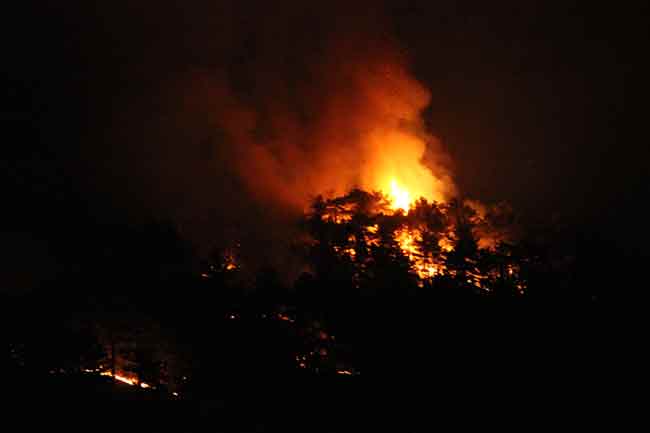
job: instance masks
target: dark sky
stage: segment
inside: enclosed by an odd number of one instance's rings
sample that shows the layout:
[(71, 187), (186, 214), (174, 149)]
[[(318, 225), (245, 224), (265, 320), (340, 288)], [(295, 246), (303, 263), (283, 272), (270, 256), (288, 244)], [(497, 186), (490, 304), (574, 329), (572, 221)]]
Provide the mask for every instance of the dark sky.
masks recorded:
[[(226, 71), (238, 92), (254, 106), (274, 98), (276, 84), (291, 87), (286, 93), (298, 101), (311, 98), (304, 73), (320, 60), (323, 41), (340, 32), (343, 40), (387, 39), (403, 55), (415, 77), (431, 91), (431, 102), (423, 118), (451, 156), (456, 183), (464, 195), (484, 201), (508, 201), (523, 212), (545, 219), (555, 215), (618, 239), (648, 238), (639, 228), (647, 195), (646, 78), (642, 72), (647, 40), (646, 6), (627, 2), (464, 2), (442, 1), (310, 2), (190, 2), (155, 1), (55, 2), (44, 1), (4, 13), (2, 127), (3, 231), (8, 251), (19, 251), (21, 257), (59, 257), (60, 245), (94, 232), (98, 224), (132, 222), (155, 218), (171, 218), (197, 244), (224, 237), (221, 227), (256, 230), (251, 222), (273, 212), (248, 193), (218, 149), (219, 131), (211, 131), (198, 109), (177, 106), (184, 98), (186, 79), (196, 71)], [(266, 68), (282, 55), (282, 69)], [(271, 78), (257, 81), (254, 73)]]

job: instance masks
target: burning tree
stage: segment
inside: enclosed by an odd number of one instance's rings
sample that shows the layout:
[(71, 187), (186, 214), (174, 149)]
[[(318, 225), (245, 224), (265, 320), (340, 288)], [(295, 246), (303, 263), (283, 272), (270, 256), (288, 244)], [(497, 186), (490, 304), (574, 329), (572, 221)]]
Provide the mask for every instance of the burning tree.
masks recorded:
[(315, 273), (333, 285), (350, 285), (354, 288), (377, 293), (383, 289), (401, 287), (407, 290), (417, 287), (431, 286), (449, 280), (459, 287), (469, 287), (478, 293), (491, 294), (506, 281), (510, 281), (521, 293), (526, 285), (518, 280), (520, 267), (506, 242), (513, 232), (512, 224), (505, 229), (494, 221), (495, 207), (478, 207), (476, 203), (453, 200), (447, 203), (429, 202), (423, 198), (406, 204), (393, 194), (354, 190), (344, 196), (330, 199), (316, 197), (306, 218), (308, 230), (312, 236), (309, 257)]

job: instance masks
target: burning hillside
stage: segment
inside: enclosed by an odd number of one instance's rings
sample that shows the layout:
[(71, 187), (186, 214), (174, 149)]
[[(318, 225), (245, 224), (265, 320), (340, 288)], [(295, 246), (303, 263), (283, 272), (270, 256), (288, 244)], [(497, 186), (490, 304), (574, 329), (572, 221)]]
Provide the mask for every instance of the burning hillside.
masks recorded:
[[(294, 222), (308, 212), (315, 196), (321, 196), (331, 215), (323, 215), (323, 222), (337, 224), (345, 232), (356, 218), (349, 208), (356, 191), (367, 191), (372, 199), (361, 212), (369, 221), (333, 247), (357, 264), (366, 264), (366, 255), (394, 243), (421, 285), (433, 278), (455, 275), (452, 263), (466, 240), (459, 233), (470, 233), (469, 250), (492, 251), (512, 236), (511, 212), (505, 207), (487, 206), (461, 199), (453, 175), (453, 162), (425, 115), (433, 100), (432, 92), (414, 75), (408, 52), (403, 50), (384, 15), (360, 5), (339, 4), (330, 10), (317, 12), (309, 7), (275, 8), (252, 19), (245, 8), (222, 11), (223, 22), (240, 24), (208, 27), (217, 33), (218, 46), (155, 87), (156, 112), (150, 116), (137, 115), (154, 107), (131, 104), (113, 118), (109, 142), (157, 143), (134, 157), (130, 146), (127, 158), (147, 161), (147, 171), (157, 179), (141, 201), (150, 211), (171, 216), (204, 252), (213, 247), (225, 251), (237, 243), (237, 254), (204, 273), (205, 280), (218, 270), (232, 274), (247, 269), (253, 271), (266, 266), (279, 269), (289, 282), (304, 269), (304, 262), (289, 249), (293, 241), (302, 236)], [(328, 14), (343, 5), (347, 13), (333, 21)], [(485, 278), (470, 277), (475, 287), (483, 287)], [(475, 266), (467, 265), (467, 274), (480, 275)], [(136, 176), (128, 190), (138, 191)]]
[(449, 278), (458, 279), (479, 289), (489, 291), (497, 280), (507, 280), (512, 282), (521, 293), (526, 285), (518, 280), (519, 269), (511, 252), (507, 250), (512, 234), (512, 214), (508, 215), (511, 225), (499, 225), (508, 209), (502, 206), (482, 207), (478, 213), (476, 203), (453, 200), (447, 203), (428, 202), (425, 198), (406, 204), (401, 202), (408, 192), (401, 196), (379, 192), (369, 193), (359, 190), (355, 190), (344, 196), (333, 199), (317, 198), (308, 218), (316, 249), (322, 253), (330, 253), (353, 268), (353, 279), (358, 283), (365, 278), (374, 278), (372, 268), (378, 264), (378, 256), (389, 255), (394, 263), (401, 262), (407, 272), (415, 277), (419, 286), (429, 284), (436, 278)]

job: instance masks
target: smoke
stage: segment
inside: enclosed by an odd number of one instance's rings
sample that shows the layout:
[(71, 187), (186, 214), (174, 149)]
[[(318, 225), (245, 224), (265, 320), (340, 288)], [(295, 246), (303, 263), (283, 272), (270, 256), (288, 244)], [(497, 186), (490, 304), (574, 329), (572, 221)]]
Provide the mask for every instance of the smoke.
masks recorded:
[(487, 204), (475, 200), (465, 199), (462, 203), (474, 212), (469, 218), (473, 225), (473, 233), (477, 240), (478, 247), (482, 249), (495, 249), (502, 243), (513, 243), (521, 238), (523, 229), (519, 217), (510, 204), (504, 202)]
[[(232, 77), (225, 69), (213, 68), (197, 69), (189, 73), (182, 89), (193, 103), (200, 101), (225, 147), (225, 155), (249, 190), (257, 199), (301, 210), (315, 194), (343, 194), (354, 186), (372, 190), (386, 189), (390, 177), (396, 177), (416, 195), (441, 200), (453, 193), (454, 187), (447, 168), (448, 162), (438, 141), (424, 130), (420, 114), (429, 103), (430, 93), (409, 74), (405, 58), (377, 25), (366, 20), (347, 23), (355, 31), (335, 26), (319, 36), (314, 53), (299, 51), (290, 41), (308, 32), (302, 25), (292, 28), (293, 22), (279, 21), (283, 28), (279, 39), (276, 26), (265, 23), (256, 30), (246, 64)], [(294, 18), (301, 23), (314, 21), (306, 17)]]
[[(135, 202), (149, 203), (149, 208), (168, 213), (196, 240), (203, 243), (237, 234), (268, 239), (271, 245), (286, 237), (286, 233), (269, 233), (269, 228), (299, 216), (315, 195), (337, 196), (357, 187), (372, 191), (387, 190), (393, 179), (413, 195), (441, 201), (455, 194), (449, 159), (438, 140), (426, 131), (421, 115), (430, 101), (430, 93), (409, 73), (408, 58), (391, 36), (390, 21), (363, 1), (351, 7), (344, 2), (330, 2), (327, 7), (270, 2), (239, 5), (224, 2), (217, 8), (203, 11), (191, 31), (179, 29), (164, 37), (170, 57), (161, 48), (145, 70), (156, 77), (142, 77), (149, 83), (119, 102), (112, 113), (107, 142), (113, 159), (121, 159)], [(229, 235), (214, 233), (216, 227), (226, 227), (231, 231)], [(168, 58), (184, 58), (182, 64), (169, 64)], [(182, 57), (173, 49), (187, 50)], [(247, 12), (254, 5), (255, 14)]]

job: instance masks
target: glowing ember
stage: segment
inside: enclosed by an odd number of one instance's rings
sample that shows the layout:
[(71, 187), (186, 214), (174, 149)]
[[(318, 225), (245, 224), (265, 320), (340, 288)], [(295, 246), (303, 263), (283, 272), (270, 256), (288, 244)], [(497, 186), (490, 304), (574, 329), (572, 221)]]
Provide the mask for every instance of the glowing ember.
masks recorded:
[(420, 233), (416, 230), (410, 230), (406, 228), (395, 231), (395, 238), (398, 242), (403, 252), (407, 255), (410, 260), (413, 260), (414, 256), (418, 255), (419, 253), (417, 246), (416, 247), (415, 242)]
[[(131, 378), (118, 374), (113, 375), (111, 371), (104, 371), (99, 374), (103, 376), (113, 377), (117, 381), (133, 386), (138, 386), (138, 383), (136, 379)], [(139, 385), (140, 387), (145, 389), (148, 388), (152, 388), (152, 386), (144, 382), (140, 382)]]
[[(367, 276), (375, 278), (371, 268), (375, 252), (384, 248), (389, 237), (398, 245), (403, 257), (407, 259), (411, 274), (417, 277), (416, 284), (421, 287), (437, 284), (441, 277), (474, 287), (483, 293), (490, 293), (492, 286), (505, 279), (515, 286), (519, 293), (524, 293), (527, 287), (521, 280), (520, 270), (508, 253), (497, 252), (497, 246), (511, 238), (513, 232), (507, 222), (512, 220), (508, 210), (502, 206), (486, 206), (479, 203), (454, 200), (449, 203), (419, 195), (419, 186), (398, 182), (396, 176), (385, 183), (389, 188), (373, 193), (368, 193), (362, 190), (353, 190), (344, 196), (315, 202), (312, 215), (321, 222), (340, 224), (342, 230), (328, 227), (327, 247), (350, 266), (354, 287), (359, 288)], [(485, 260), (493, 256), (499, 260)], [(498, 258), (499, 253), (507, 256)]]
[(443, 238), (439, 240), (438, 244), (443, 251), (446, 252), (450, 252), (454, 249), (453, 244), (451, 240), (447, 238)]
[(223, 265), (225, 270), (228, 271), (232, 271), (237, 269), (238, 268), (236, 255), (234, 251), (229, 251), (224, 254), (223, 261), (224, 259), (224, 261)]
[(424, 279), (431, 278), (442, 273), (444, 267), (434, 261), (433, 257), (428, 257), (423, 253), (418, 245), (422, 240), (422, 235), (419, 229), (415, 229), (403, 228), (395, 231), (395, 238), (399, 244), (402, 251), (408, 258), (413, 269), (420, 279)]
[(278, 312), (277, 317), (278, 319), (282, 321), (287, 321), (291, 323), (294, 323), (295, 321), (296, 320), (292, 318), (285, 314), (279, 313)]

